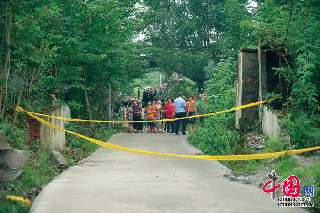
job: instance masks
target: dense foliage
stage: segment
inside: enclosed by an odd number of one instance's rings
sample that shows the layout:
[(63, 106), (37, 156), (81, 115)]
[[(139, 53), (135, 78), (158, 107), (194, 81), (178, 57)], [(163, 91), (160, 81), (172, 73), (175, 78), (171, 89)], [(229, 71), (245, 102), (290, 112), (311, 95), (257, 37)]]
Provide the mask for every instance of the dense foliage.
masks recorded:
[[(240, 48), (244, 47), (257, 48), (261, 46), (262, 50), (274, 52), (277, 60), (274, 69), (279, 80), (274, 93), (282, 95), (284, 115), (288, 115), (287, 124), (294, 143), (299, 148), (319, 145), (319, 129), (320, 121), (319, 117), (320, 85), (320, 61), (318, 57), (320, 53), (319, 38), (320, 3), (316, 0), (299, 1), (287, 0), (280, 1), (272, 0), (257, 1), (257, 6), (249, 6), (250, 1), (240, 0), (212, 1), (186, 0), (182, 1), (160, 1), (149, 0), (144, 2), (148, 9), (143, 15), (144, 29), (146, 36), (146, 45), (153, 49), (151, 58), (155, 66), (161, 68), (169, 75), (173, 72), (181, 73), (196, 82), (200, 92), (204, 87), (205, 81), (210, 79), (211, 83), (207, 84), (208, 91), (212, 90), (211, 97), (219, 96), (219, 93), (224, 95), (226, 102), (233, 94), (224, 91), (224, 83), (213, 89), (212, 81), (216, 80), (216, 75), (231, 75), (226, 68), (222, 73), (218, 72), (221, 66), (219, 60), (231, 57), (236, 58)], [(207, 130), (209, 135), (214, 133), (217, 128), (208, 123)], [(236, 105), (233, 103), (227, 106), (222, 104), (216, 106), (230, 108)], [(205, 68), (210, 60), (211, 69)], [(228, 119), (223, 125), (229, 125)], [(219, 140), (208, 137), (212, 140)]]
[(136, 33), (137, 20), (133, 17), (140, 12), (135, 7), (136, 1), (106, 1), (98, 0), (92, 1), (70, 0), (64, 1), (58, 0), (46, 1), (42, 0), (38, 1), (26, 0), (21, 1), (13, 0), (9, 0), (0, 2), (0, 17), (1, 21), (0, 36), (0, 66), (2, 74), (0, 89), (0, 106), (2, 110), (2, 114), (9, 109), (14, 107), (18, 91), (22, 91), (22, 105), (35, 111), (52, 103), (52, 94), (57, 99), (68, 104), (76, 115), (83, 117), (97, 116), (101, 117), (105, 116), (108, 84), (111, 84), (113, 100), (116, 100), (119, 92), (125, 93), (131, 86), (133, 78), (141, 76), (142, 72), (143, 61), (140, 56), (141, 49), (139, 44), (131, 42)]
[[(202, 125), (196, 128), (195, 132), (190, 135), (189, 140), (206, 153), (212, 155), (228, 155), (226, 154), (241, 152), (242, 148), (241, 137), (237, 135), (234, 126), (234, 121), (235, 115), (233, 111), (232, 113), (225, 113), (205, 118)], [(212, 62), (205, 69), (213, 73), (207, 85), (208, 89), (207, 93), (208, 97), (208, 103), (202, 102), (196, 102), (197, 106), (203, 108), (203, 113), (210, 112), (217, 112), (232, 108), (235, 106), (236, 94), (236, 88), (235, 84), (231, 79), (231, 75), (237, 72), (236, 61), (228, 60), (219, 62), (216, 67)]]
[(199, 88), (203, 88), (205, 80), (209, 77), (205, 67), (210, 59), (217, 63), (221, 58), (236, 57), (238, 50), (242, 47), (250, 47), (257, 48), (260, 41), (264, 50), (273, 50), (277, 55), (279, 66), (275, 68), (280, 78), (284, 80), (285, 84), (277, 86), (288, 91), (284, 98), (287, 106), (287, 113), (292, 112), (305, 111), (310, 117), (315, 112), (319, 112), (320, 62), (317, 56), (320, 56), (319, 39), (320, 2), (316, 0), (300, 1), (279, 1), (271, 0), (257, 1), (257, 7), (249, 7), (250, 1), (239, 0), (211, 1), (188, 0), (182, 1), (160, 1), (149, 0), (144, 2), (148, 9), (143, 15), (146, 37), (146, 44), (152, 47), (152, 59), (156, 65), (168, 73), (174, 72), (181, 73), (196, 82)]

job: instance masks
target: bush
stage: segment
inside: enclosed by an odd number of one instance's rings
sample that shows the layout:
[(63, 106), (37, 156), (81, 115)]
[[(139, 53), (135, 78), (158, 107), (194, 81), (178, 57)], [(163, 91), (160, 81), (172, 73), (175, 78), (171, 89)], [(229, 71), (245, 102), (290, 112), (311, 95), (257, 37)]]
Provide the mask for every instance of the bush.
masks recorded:
[[(89, 137), (103, 141), (107, 141), (114, 134), (118, 132), (116, 129), (110, 129), (103, 124), (96, 123), (94, 129), (88, 126), (84, 126), (79, 123), (71, 123), (71, 122), (67, 125), (66, 129), (67, 129), (73, 132), (81, 134), (85, 136)], [(72, 149), (80, 148), (84, 151), (87, 156), (99, 148), (100, 146), (94, 143), (74, 135), (66, 133), (67, 134), (66, 136), (67, 140), (66, 142), (69, 147), (74, 148)]]
[(318, 127), (317, 129), (316, 121), (320, 119), (315, 117), (311, 119), (305, 114), (307, 113), (300, 113), (295, 116), (291, 115), (293, 114), (288, 114), (286, 121), (286, 124), (288, 128), (289, 132), (294, 144), (296, 145), (298, 149), (303, 148), (307, 148), (316, 146), (320, 146), (320, 130)]
[[(188, 139), (191, 143), (200, 149), (205, 153), (211, 155), (220, 155), (243, 154), (243, 150), (242, 136), (237, 133), (234, 128), (234, 112), (231, 112), (205, 117), (202, 124), (197, 127), (195, 131), (191, 133)], [(200, 103), (201, 102), (196, 103), (198, 107), (202, 104), (202, 108), (207, 109), (207, 113), (220, 111), (232, 108), (235, 106), (236, 95), (236, 86), (234, 82), (232, 82), (231, 75), (236, 73), (237, 68), (236, 66), (237, 62), (230, 60), (222, 60), (216, 65), (211, 61), (206, 68), (210, 74), (212, 73), (211, 79), (207, 83), (207, 90), (208, 104)]]
[(12, 125), (12, 123), (7, 120), (4, 120), (4, 121), (0, 123), (0, 130), (2, 130), (4, 131), (6, 136), (6, 140), (10, 145), (13, 149), (27, 150), (30, 148), (27, 142), (30, 140), (29, 136), (25, 128), (21, 128), (14, 125)]

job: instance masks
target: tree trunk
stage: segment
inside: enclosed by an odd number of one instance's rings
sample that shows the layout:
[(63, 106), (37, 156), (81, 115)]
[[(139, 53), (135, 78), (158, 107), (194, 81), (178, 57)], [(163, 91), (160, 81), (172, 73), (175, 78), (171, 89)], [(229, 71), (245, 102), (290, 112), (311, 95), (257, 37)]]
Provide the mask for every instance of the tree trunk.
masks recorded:
[(11, 8), (10, 4), (7, 8), (6, 23), (6, 54), (4, 66), (3, 68), (2, 81), (0, 88), (0, 110), (2, 107), (2, 100), (3, 90), (4, 86), (7, 81), (7, 72), (9, 67), (10, 59), (10, 42), (11, 28), (12, 16), (11, 12)]
[[(20, 103), (22, 95), (22, 91), (20, 91), (18, 95), (17, 101), (16, 108), (20, 106)], [(14, 113), (13, 120), (13, 124), (15, 124), (17, 117), (18, 112), (15, 110)]]
[(6, 104), (8, 99), (8, 90), (7, 92), (8, 88), (7, 81), (10, 71), (10, 59), (9, 61), (9, 66), (8, 66), (6, 78), (4, 91), (5, 93), (4, 103), (3, 103), (1, 115), (2, 120), (3, 120), (5, 111)]
[[(85, 77), (84, 83), (85, 89), (84, 87), (84, 92), (86, 104), (87, 111), (89, 119), (89, 120), (93, 120), (92, 119), (90, 108), (90, 105), (87, 92), (86, 81), (86, 76), (84, 71), (84, 79)], [(94, 124), (95, 123), (91, 122), (90, 123), (91, 128), (94, 128)]]

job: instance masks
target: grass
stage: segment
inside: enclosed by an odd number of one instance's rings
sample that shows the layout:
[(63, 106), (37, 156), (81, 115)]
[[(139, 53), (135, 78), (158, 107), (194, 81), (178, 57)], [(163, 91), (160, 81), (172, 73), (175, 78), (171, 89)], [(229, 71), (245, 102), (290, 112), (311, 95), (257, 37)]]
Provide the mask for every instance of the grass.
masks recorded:
[[(302, 195), (303, 190), (303, 186), (309, 186), (313, 185), (314, 187), (315, 193), (313, 199), (312, 197), (312, 202), (314, 202), (315, 206), (320, 207), (320, 162), (314, 162), (313, 164), (307, 165), (303, 165), (296, 159), (295, 159), (291, 156), (284, 156), (286, 157), (281, 157), (276, 163), (274, 167), (274, 169), (280, 177), (279, 180), (282, 180), (287, 178), (292, 175), (293, 175), (297, 176), (300, 180), (300, 191)], [(310, 209), (308, 209), (312, 212), (314, 210)]]
[[(304, 165), (296, 157), (285, 155), (287, 156), (282, 156), (275, 159), (250, 160), (244, 161), (219, 161), (233, 171), (237, 175), (249, 174), (255, 172), (261, 168), (268, 167), (274, 170), (279, 178), (278, 183), (292, 175), (296, 175), (300, 180), (301, 193), (300, 196), (302, 196), (303, 190), (303, 185), (308, 186), (312, 185), (315, 186), (315, 194), (311, 201), (314, 202), (315, 206), (320, 207), (320, 162), (310, 162), (310, 165)], [(213, 155), (222, 155), (245, 154), (251, 154), (254, 152), (249, 148), (243, 152), (243, 146), (239, 145), (244, 141), (237, 141), (240, 143), (233, 144), (232, 149), (227, 149), (226, 145), (223, 153), (216, 149), (223, 143), (228, 144), (232, 142), (225, 143), (225, 141), (237, 139), (234, 137), (222, 137), (222, 135), (227, 136), (227, 131), (221, 131), (217, 128), (208, 132), (205, 132), (205, 137), (201, 137), (201, 127), (198, 134), (190, 136), (188, 139), (194, 145), (200, 149), (206, 154)], [(264, 145), (264, 153), (269, 153), (283, 151), (287, 150), (289, 148), (284, 146), (283, 138), (278, 138), (276, 139), (267, 139)], [(312, 212), (314, 209), (308, 209)], [(219, 141), (216, 140), (220, 137)]]
[(22, 212), (28, 212), (29, 210), (26, 204), (22, 204), (19, 202), (11, 202), (5, 199), (6, 195), (11, 195), (21, 197), (26, 197), (30, 200), (32, 200), (32, 197), (36, 195), (38, 189), (44, 184), (52, 180), (55, 176), (59, 174), (59, 169), (55, 166), (50, 163), (48, 155), (48, 150), (38, 147), (37, 151), (29, 149), (29, 158), (27, 164), (24, 169), (22, 177), (14, 181), (2, 182), (0, 185), (2, 189), (1, 191), (0, 208), (0, 213), (5, 212), (9, 213)]
[[(5, 121), (0, 124), (0, 129), (3, 129), (6, 133), (6, 138), (11, 147), (17, 149), (21, 149), (29, 151), (29, 158), (24, 168), (24, 172), (20, 178), (14, 181), (0, 182), (0, 213), (20, 213), (29, 212), (29, 207), (25, 204), (18, 202), (6, 200), (6, 196), (9, 195), (27, 198), (32, 201), (32, 200), (37, 194), (43, 185), (49, 182), (63, 171), (56, 166), (51, 164), (49, 159), (48, 150), (39, 146), (40, 142), (30, 142), (29, 137), (24, 128), (13, 127), (9, 122)], [(67, 166), (71, 166), (80, 160), (88, 156), (100, 147), (99, 146), (91, 142), (72, 135), (66, 135), (68, 146), (74, 149), (79, 149), (77, 156), (72, 152), (64, 152), (63, 154), (68, 162)], [(107, 128), (103, 125), (96, 125), (94, 132), (91, 128), (83, 126), (79, 124), (72, 123), (66, 128), (78, 133), (101, 140), (106, 141), (114, 134), (118, 132), (117, 130)]]

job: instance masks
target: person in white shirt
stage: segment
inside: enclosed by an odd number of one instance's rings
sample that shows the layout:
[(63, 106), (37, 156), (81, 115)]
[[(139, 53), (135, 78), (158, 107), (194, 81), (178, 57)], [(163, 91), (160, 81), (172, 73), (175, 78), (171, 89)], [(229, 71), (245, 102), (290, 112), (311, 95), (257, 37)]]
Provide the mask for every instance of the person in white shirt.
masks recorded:
[[(183, 100), (183, 94), (181, 91), (179, 94), (179, 97), (174, 100), (174, 106), (175, 118), (179, 118), (186, 117), (187, 108), (185, 100)], [(179, 129), (180, 123), (181, 121), (182, 129), (182, 134), (185, 135), (186, 133), (186, 124), (185, 119), (177, 119), (175, 125), (175, 134), (178, 135), (179, 135)]]

